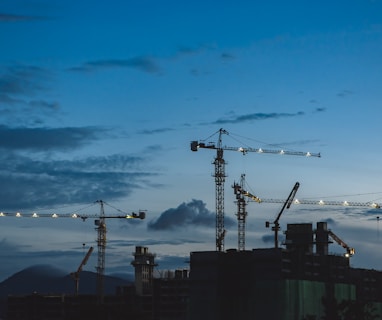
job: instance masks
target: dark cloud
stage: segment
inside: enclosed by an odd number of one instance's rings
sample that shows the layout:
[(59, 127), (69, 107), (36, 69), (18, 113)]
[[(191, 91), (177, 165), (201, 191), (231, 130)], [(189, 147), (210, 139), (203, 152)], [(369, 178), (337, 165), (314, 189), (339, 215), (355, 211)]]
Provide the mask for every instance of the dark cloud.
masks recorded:
[(286, 118), (293, 117), (301, 116), (305, 115), (305, 113), (301, 111), (300, 111), (296, 113), (255, 113), (243, 115), (235, 116), (225, 119), (220, 119), (216, 120), (213, 124), (227, 124), (240, 123), (254, 121), (272, 119)]
[(184, 46), (180, 46), (178, 49), (178, 55), (187, 55), (194, 54), (198, 53), (202, 51), (203, 47), (199, 47), (195, 48)]
[(54, 102), (48, 101), (38, 95), (44, 95), (49, 89), (45, 84), (52, 82), (52, 74), (46, 70), (36, 66), (15, 65), (0, 69), (0, 114), (4, 116), (3, 123), (25, 123), (30, 124), (43, 123), (42, 116), (56, 116), (60, 106), (58, 102)]
[(40, 109), (53, 110), (57, 110), (61, 107), (60, 106), (58, 102), (49, 102), (42, 100), (31, 100), (29, 103), (30, 106), (36, 108)]
[[(160, 217), (149, 222), (148, 228), (152, 230), (174, 230), (179, 228), (190, 227), (203, 226), (210, 227), (214, 227), (216, 218), (215, 214), (207, 209), (205, 203), (200, 200), (193, 199), (190, 203), (184, 203), (180, 204), (177, 208), (171, 208), (163, 212)], [(234, 220), (226, 216), (225, 223), (228, 227), (234, 225)]]
[(17, 65), (13, 65), (15, 66), (10, 66), (5, 69), (1, 71), (0, 78), (0, 94), (5, 95), (30, 95), (35, 93), (41, 90), (47, 89), (41, 85), (41, 81), (49, 79), (50, 75), (48, 71), (42, 68), (35, 66)]
[(0, 13), (0, 22), (11, 22), (30, 21), (39, 20), (43, 20), (46, 18), (32, 16), (16, 15), (14, 14)]
[(100, 133), (105, 133), (106, 130), (98, 127), (87, 127), (47, 128), (26, 128), (22, 127), (18, 128), (11, 128), (4, 125), (0, 125), (0, 149), (11, 150), (35, 150), (39, 151), (58, 150), (66, 150), (80, 147), (92, 141), (98, 140)]
[(102, 157), (91, 157), (79, 160), (70, 161), (66, 160), (36, 160), (23, 156), (4, 153), (0, 155), (2, 166), (0, 173), (0, 183), (7, 186), (0, 195), (0, 201), (2, 205), (2, 210), (21, 210), (48, 207), (56, 207), (62, 204), (68, 204), (91, 203), (100, 198), (111, 200), (120, 199), (130, 195), (135, 189), (150, 186), (148, 179), (156, 174), (141, 170), (141, 166), (147, 159), (119, 154)]
[(116, 59), (102, 60), (90, 61), (85, 63), (81, 66), (77, 67), (74, 67), (69, 70), (74, 71), (78, 71), (85, 72), (96, 71), (101, 69), (114, 68), (130, 68), (139, 70), (147, 73), (156, 74), (160, 74), (160, 68), (154, 60), (154, 59), (147, 57), (136, 57), (128, 59)]
[(337, 94), (338, 97), (344, 98), (350, 95), (354, 94), (355, 93), (351, 90), (346, 89), (344, 90), (343, 90), (338, 93)]
[(222, 58), (220, 59), (227, 60), (231, 60), (235, 59), (235, 56), (229, 53), (222, 53), (220, 57)]
[(143, 130), (138, 131), (138, 134), (150, 135), (153, 134), (163, 133), (172, 131), (176, 130), (173, 128), (157, 128), (159, 129)]

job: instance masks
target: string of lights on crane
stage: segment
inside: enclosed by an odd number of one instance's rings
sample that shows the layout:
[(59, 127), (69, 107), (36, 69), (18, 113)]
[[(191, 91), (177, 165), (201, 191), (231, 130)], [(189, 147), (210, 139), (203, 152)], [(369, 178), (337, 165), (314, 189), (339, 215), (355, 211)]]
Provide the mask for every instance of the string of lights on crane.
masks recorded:
[[(74, 213), (68, 214), (59, 214), (55, 213), (49, 214), (39, 214), (35, 212), (33, 213), (26, 214), (18, 212), (13, 213), (1, 212), (0, 213), (0, 217), (14, 217), (19, 218), (23, 217), (38, 218), (72, 218), (77, 219), (75, 218), (80, 218), (84, 220), (88, 218), (97, 218), (101, 217), (99, 215), (91, 214), (78, 214)], [(102, 217), (107, 218), (119, 218), (117, 219), (124, 218), (129, 219), (141, 217), (146, 213), (143, 211), (141, 211), (137, 214), (135, 213), (123, 215), (107, 215)]]
[[(330, 206), (334, 206), (355, 207), (368, 207), (376, 209), (380, 209), (382, 205), (375, 202), (365, 202), (367, 203), (362, 202), (342, 201), (331, 201), (317, 200), (319, 201), (313, 200), (300, 200), (296, 199), (292, 202), (297, 205), (301, 204), (302, 205), (309, 205)], [(261, 203), (284, 203), (286, 199), (260, 199), (255, 202)]]
[[(80, 218), (84, 221), (89, 218), (114, 218), (119, 219), (123, 218), (128, 219), (145, 219), (146, 214), (145, 210), (139, 210), (138, 213), (132, 212), (130, 215), (102, 200), (97, 201), (80, 209), (74, 210), (78, 212), (72, 213), (61, 213), (63, 214), (55, 213), (38, 213), (36, 212), (30, 213), (12, 212), (14, 213), (6, 212), (0, 212), (0, 217), (14, 217), (19, 218), (23, 217), (38, 218), (71, 218), (75, 219)], [(115, 210), (120, 214), (112, 215), (88, 214), (79, 213), (79, 211), (88, 210), (88, 208), (100, 203), (101, 202)], [(52, 212), (57, 211), (55, 210), (51, 210)]]

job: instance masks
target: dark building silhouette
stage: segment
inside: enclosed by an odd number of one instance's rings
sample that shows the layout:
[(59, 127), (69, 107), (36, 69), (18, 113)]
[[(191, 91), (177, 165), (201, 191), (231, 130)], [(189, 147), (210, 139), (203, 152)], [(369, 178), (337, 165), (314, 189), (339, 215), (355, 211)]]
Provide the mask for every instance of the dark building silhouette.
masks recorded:
[(348, 253), (344, 256), (328, 254), (329, 237), (331, 233), (325, 222), (318, 222), (316, 231), (312, 229), (312, 224), (289, 224), (286, 233), (286, 248), (255, 249), (248, 251), (227, 250), (226, 252), (192, 252), (190, 258), (191, 263), (190, 286), (190, 319), (272, 319), (341, 319), (333, 316), (344, 313), (356, 304), (373, 314), (382, 317), (382, 273), (374, 270), (356, 269), (350, 267)]
[[(13, 296), (8, 298), (8, 319), (116, 319), (158, 320), (271, 319), (323, 320), (342, 319), (382, 319), (382, 272), (374, 270), (351, 268), (348, 259), (355, 250), (350, 248), (330, 230), (325, 222), (318, 222), (314, 231), (312, 224), (288, 224), (286, 232), (285, 248), (266, 248), (243, 251), (231, 249), (224, 252), (214, 251), (190, 252), (190, 270), (164, 271), (154, 278), (155, 254), (150, 253), (146, 247), (136, 246), (132, 263), (135, 269), (135, 285), (118, 287), (114, 296), (105, 296), (103, 303), (99, 304), (96, 296), (44, 295)], [(328, 254), (328, 248), (333, 239), (345, 248), (344, 256)]]

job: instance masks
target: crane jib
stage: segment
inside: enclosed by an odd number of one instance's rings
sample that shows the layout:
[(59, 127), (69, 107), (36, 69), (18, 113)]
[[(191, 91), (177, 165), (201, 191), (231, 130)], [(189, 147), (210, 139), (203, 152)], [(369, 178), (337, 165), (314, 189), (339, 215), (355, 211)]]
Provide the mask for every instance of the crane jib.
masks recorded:
[(321, 157), (321, 153), (316, 153), (296, 151), (281, 150), (265, 149), (261, 148), (241, 147), (234, 147), (226, 146), (218, 147), (213, 143), (207, 144), (203, 142), (193, 141), (191, 143), (191, 151), (198, 151), (199, 148), (212, 149), (219, 149), (223, 150), (240, 152), (244, 154), (249, 152), (269, 154), (291, 155), (295, 156), (316, 157)]

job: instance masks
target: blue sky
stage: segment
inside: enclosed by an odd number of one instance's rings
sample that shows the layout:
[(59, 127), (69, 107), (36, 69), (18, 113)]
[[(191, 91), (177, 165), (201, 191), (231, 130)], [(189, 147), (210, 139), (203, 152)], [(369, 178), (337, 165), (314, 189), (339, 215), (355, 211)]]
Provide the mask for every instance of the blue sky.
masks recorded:
[[(212, 162), (216, 152), (205, 149), (195, 153), (190, 151), (190, 140), (216, 141), (218, 129), (223, 128), (230, 133), (223, 136), (223, 144), (230, 146), (321, 152), (322, 158), (316, 158), (225, 152), (226, 166), (225, 208), (227, 229), (226, 248), (237, 247), (236, 204), (231, 186), (244, 173), (253, 193), (263, 198), (286, 198), (297, 180), (301, 185), (296, 198), (382, 202), (382, 189), (380, 185), (382, 73), (382, 1), (272, 1), (194, 1), (190, 2), (168, 1), (37, 1), (5, 0), (0, 3), (0, 154), (1, 212), (70, 213), (85, 207), (89, 214), (99, 214), (99, 207), (94, 202), (100, 199), (111, 205), (105, 207), (106, 213), (113, 214), (117, 208), (127, 213), (147, 209), (147, 218), (143, 221), (109, 221), (106, 272), (132, 272), (130, 264), (135, 245), (147, 245), (157, 256), (160, 269), (185, 267), (189, 251), (215, 250), (215, 191)], [(0, 239), (1, 279), (27, 266), (39, 263), (53, 264), (71, 272), (77, 267), (84, 253), (83, 244), (95, 246), (96, 235), (92, 221), (3, 218)], [(352, 266), (382, 269), (379, 233), (378, 209), (305, 207), (291, 208), (281, 219), (283, 231), (288, 223), (328, 221), (331, 229), (357, 250)], [(263, 224), (278, 213), (280, 205), (250, 203), (248, 207), (247, 248), (273, 246), (265, 241), (271, 232)], [(86, 268), (95, 270), (96, 257), (94, 253)], [(333, 244), (332, 251), (342, 253), (342, 248)]]

